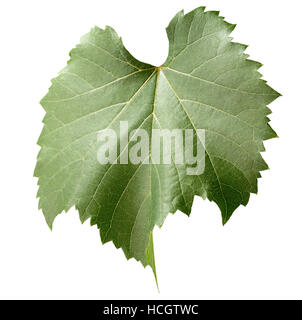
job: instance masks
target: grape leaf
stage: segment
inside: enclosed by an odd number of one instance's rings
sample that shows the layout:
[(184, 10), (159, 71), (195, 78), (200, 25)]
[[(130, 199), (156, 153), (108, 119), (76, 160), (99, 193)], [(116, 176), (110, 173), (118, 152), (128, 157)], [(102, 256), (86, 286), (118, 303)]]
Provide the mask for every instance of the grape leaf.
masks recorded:
[[(169, 51), (166, 62), (158, 68), (138, 61), (125, 49), (121, 40), (112, 28), (93, 28), (70, 53), (71, 58), (66, 66), (52, 82), (51, 87), (41, 103), (46, 112), (43, 129), (38, 143), (41, 147), (35, 171), (39, 186), (39, 205), (50, 228), (58, 214), (75, 206), (83, 222), (90, 217), (92, 225), (97, 225), (103, 244), (112, 240), (117, 248), (122, 248), (127, 258), (134, 257), (145, 266), (150, 264), (155, 274), (152, 231), (155, 225), (161, 226), (167, 215), (178, 210), (190, 215), (194, 194), (215, 202), (220, 208), (223, 223), (227, 222), (234, 211), (240, 204), (247, 205), (250, 193), (257, 193), (257, 179), (267, 166), (260, 154), (264, 150), (263, 141), (275, 137), (275, 133), (268, 124), (270, 109), (266, 106), (280, 95), (268, 86), (258, 71), (262, 64), (249, 60), (245, 53), (246, 46), (232, 41), (229, 35), (235, 26), (224, 21), (218, 12), (206, 11), (203, 6), (185, 15), (182, 10), (175, 16), (167, 28)], [(118, 130), (120, 121), (129, 121), (129, 130), (143, 128), (152, 136), (152, 129), (169, 128), (192, 129), (197, 140), (196, 128), (205, 128), (205, 171), (200, 175), (186, 175), (186, 165), (177, 164), (173, 159), (172, 164), (114, 164), (100, 165), (96, 157), (98, 145), (96, 137), (98, 131), (107, 128)], [(117, 154), (118, 159), (127, 151), (127, 146)], [(148, 157), (152, 157), (151, 145)]]

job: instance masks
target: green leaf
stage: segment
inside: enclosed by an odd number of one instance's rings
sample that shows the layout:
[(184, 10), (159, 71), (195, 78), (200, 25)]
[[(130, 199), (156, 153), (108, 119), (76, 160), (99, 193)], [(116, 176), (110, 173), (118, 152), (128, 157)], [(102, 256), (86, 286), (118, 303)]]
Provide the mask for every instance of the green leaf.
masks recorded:
[[(203, 8), (198, 8), (185, 15), (180, 11), (168, 25), (169, 53), (166, 62), (158, 68), (138, 61), (126, 50), (116, 32), (108, 26), (105, 30), (94, 27), (69, 54), (71, 58), (67, 65), (52, 82), (51, 87), (41, 103), (46, 112), (43, 130), (38, 142), (41, 147), (34, 175), (39, 178), (39, 204), (50, 227), (58, 214), (75, 206), (79, 212), (82, 222), (90, 217), (92, 225), (96, 224), (99, 228), (102, 242), (112, 241), (117, 248), (122, 248), (127, 258), (134, 257), (145, 265), (150, 265), (155, 273), (152, 231), (155, 225), (161, 226), (168, 214), (180, 210), (189, 216), (195, 194), (216, 202), (221, 211), (223, 224), (227, 221), (239, 205), (248, 203), (250, 193), (257, 193), (257, 179), (267, 167), (259, 152), (264, 151), (263, 141), (277, 136), (269, 125), (267, 116), (270, 112), (267, 105), (280, 95), (269, 87), (257, 71), (262, 64), (247, 59), (246, 46), (232, 42), (229, 35), (234, 28), (215, 12), (205, 12)], [(205, 171), (200, 175), (186, 175), (186, 165), (175, 164), (174, 159), (171, 164), (114, 164), (100, 165), (97, 160), (98, 145), (96, 136), (99, 130), (111, 128), (118, 132), (120, 121), (128, 121), (130, 130), (142, 128), (148, 131), (151, 143), (152, 129), (192, 129), (197, 140), (196, 128), (205, 129)], [(126, 148), (117, 154), (119, 159)], [(148, 156), (152, 157), (151, 144)]]

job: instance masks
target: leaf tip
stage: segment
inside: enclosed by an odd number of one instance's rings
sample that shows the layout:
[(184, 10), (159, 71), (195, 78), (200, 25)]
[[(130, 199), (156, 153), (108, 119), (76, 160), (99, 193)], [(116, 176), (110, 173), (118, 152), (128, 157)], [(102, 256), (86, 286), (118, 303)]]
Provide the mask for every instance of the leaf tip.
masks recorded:
[(222, 226), (226, 226), (225, 225), (228, 221), (230, 217), (224, 217), (226, 216), (222, 217)]
[(51, 232), (52, 230), (53, 232), (53, 220), (50, 220), (45, 217), (46, 222)]

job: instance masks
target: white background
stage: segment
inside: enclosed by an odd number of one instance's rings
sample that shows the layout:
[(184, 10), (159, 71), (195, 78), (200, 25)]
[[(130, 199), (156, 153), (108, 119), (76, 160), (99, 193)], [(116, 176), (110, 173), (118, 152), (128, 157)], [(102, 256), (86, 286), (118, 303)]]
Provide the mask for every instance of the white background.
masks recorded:
[[(1, 105), (0, 120), (1, 148), (0, 185), (1, 191), (0, 214), (0, 298), (5, 299), (188, 299), (302, 299), (302, 275), (301, 140), (302, 106), (301, 57), (302, 5), (300, 0), (258, 0), (248, 1), (236, 0), (170, 1), (158, 0), (54, 1), (11, 1), (0, 3), (0, 57)], [(267, 152), (263, 155), (271, 169), (264, 172), (259, 182), (259, 194), (251, 196), (248, 207), (239, 207), (225, 227), (222, 226), (218, 206), (196, 197), (190, 219), (178, 211), (174, 216), (169, 215), (162, 229), (155, 228), (155, 249), (160, 293), (158, 293), (151, 270), (145, 269), (133, 259), (127, 262), (121, 250), (116, 250), (112, 243), (102, 246), (97, 229), (87, 222), (82, 226), (74, 209), (57, 217), (52, 233), (45, 222), (36, 198), (37, 180), (32, 176), (39, 147), (35, 144), (41, 131), (44, 112), (38, 101), (46, 94), (51, 79), (65, 66), (70, 50), (91, 27), (110, 25), (122, 36), (125, 46), (138, 59), (158, 66), (165, 60), (168, 48), (165, 28), (176, 12), (184, 8), (186, 12), (205, 4), (209, 10), (219, 10), (226, 20), (237, 25), (233, 35), (235, 41), (249, 44), (247, 51), (253, 59), (265, 64), (260, 71), (271, 86), (284, 95), (270, 105), (272, 111), (271, 124), (281, 138), (265, 142)]]

